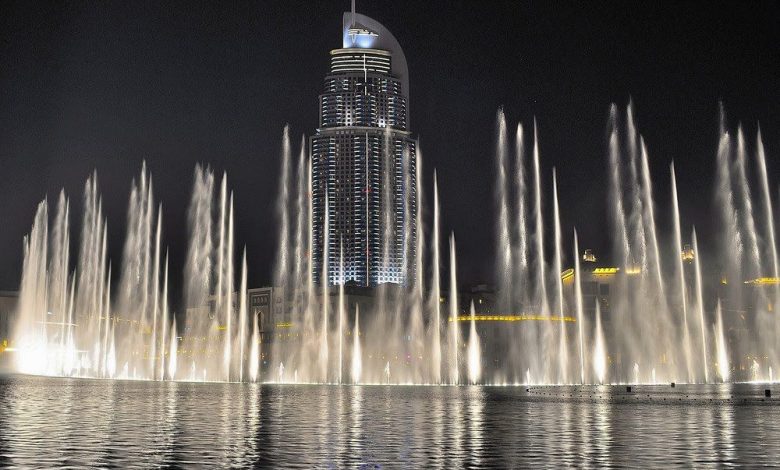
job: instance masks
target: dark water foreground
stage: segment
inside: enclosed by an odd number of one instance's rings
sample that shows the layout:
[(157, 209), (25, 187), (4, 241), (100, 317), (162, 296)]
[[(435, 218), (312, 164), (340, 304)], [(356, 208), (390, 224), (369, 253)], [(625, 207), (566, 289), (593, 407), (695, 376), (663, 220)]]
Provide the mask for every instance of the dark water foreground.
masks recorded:
[(20, 467), (85, 466), (143, 467), (158, 466), (232, 466), (352, 468), (406, 468), (610, 466), (651, 467), (669, 466), (698, 467), (738, 465), (780, 464), (780, 385), (772, 386), (773, 398), (764, 400), (764, 385), (684, 386), (634, 386), (630, 395), (624, 387), (537, 387), (527, 392), (524, 387), (484, 388), (473, 387), (293, 386), (230, 384), (157, 383), (0, 376), (0, 464)]

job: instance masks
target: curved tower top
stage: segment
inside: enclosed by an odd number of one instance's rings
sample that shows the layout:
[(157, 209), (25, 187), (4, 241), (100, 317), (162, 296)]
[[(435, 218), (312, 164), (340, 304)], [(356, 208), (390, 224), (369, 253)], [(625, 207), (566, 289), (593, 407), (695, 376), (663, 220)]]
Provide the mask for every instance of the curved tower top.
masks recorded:
[[(343, 17), (343, 49), (353, 48), (386, 50), (392, 54), (391, 74), (401, 81), (402, 87), (401, 92), (408, 104), (409, 100), (408, 68), (404, 53), (398, 41), (386, 27), (377, 21), (367, 16), (358, 13), (344, 12)], [(407, 126), (409, 124), (407, 115)]]

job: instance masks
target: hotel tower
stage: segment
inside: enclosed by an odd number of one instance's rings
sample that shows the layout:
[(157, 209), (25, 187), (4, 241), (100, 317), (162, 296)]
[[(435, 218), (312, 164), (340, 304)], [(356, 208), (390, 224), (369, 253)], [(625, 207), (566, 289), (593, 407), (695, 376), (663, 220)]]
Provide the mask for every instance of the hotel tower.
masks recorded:
[(333, 285), (341, 283), (341, 251), (344, 259), (344, 282), (370, 288), (385, 283), (409, 285), (413, 279), (417, 228), (414, 222), (417, 209), (415, 143), (409, 131), (409, 101), (408, 72), (405, 56), (396, 39), (382, 24), (356, 12), (344, 12), (342, 47), (330, 51), (330, 70), (324, 81), (324, 89), (319, 98), (319, 125), (309, 142), (312, 168), (312, 202), (313, 274), (315, 282), (320, 283), (327, 265), (327, 284)]

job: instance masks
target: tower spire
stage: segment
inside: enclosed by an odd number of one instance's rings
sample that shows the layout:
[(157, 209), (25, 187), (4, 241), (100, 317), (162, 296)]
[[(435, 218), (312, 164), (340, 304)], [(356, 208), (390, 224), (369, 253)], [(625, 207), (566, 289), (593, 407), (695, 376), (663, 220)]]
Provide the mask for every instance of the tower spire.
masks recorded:
[(355, 4), (355, 0), (352, 0), (351, 3), (351, 27), (354, 27), (355, 23), (355, 11), (356, 9)]

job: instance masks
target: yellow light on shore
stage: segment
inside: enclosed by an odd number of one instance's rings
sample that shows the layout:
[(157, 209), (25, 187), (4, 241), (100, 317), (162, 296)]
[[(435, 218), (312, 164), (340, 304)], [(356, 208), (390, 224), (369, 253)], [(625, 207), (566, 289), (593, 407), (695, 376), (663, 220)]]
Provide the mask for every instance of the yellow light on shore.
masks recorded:
[(745, 284), (760, 285), (776, 285), (780, 284), (780, 278), (776, 277), (761, 277), (755, 279), (744, 281)]
[[(477, 315), (473, 316), (469, 315), (462, 315), (457, 317), (457, 321), (462, 322), (466, 322), (471, 321), (472, 317), (477, 322), (482, 321), (512, 322), (521, 321), (539, 321), (562, 322), (576, 322), (575, 317), (552, 315), (543, 315), (523, 314), (521, 315)], [(449, 317), (448, 321), (453, 321), (453, 319)]]
[(619, 268), (615, 267), (601, 267), (593, 269), (593, 273), (595, 275), (612, 275), (616, 274), (619, 270)]

